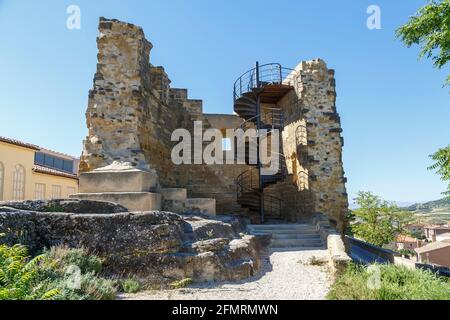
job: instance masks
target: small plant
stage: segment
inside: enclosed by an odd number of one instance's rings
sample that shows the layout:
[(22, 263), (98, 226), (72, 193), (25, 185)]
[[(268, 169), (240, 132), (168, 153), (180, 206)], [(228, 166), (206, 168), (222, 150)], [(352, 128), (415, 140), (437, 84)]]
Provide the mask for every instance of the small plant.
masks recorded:
[(26, 247), (22, 245), (15, 245), (11, 247), (6, 245), (0, 245), (0, 300), (107, 300), (115, 298), (117, 290), (115, 281), (99, 277), (98, 273), (101, 269), (101, 261), (98, 257), (89, 254), (81, 249), (70, 249), (63, 247), (53, 248), (34, 258), (30, 258)]
[(179, 281), (176, 281), (170, 284), (170, 285), (172, 288), (173, 289), (179, 289), (184, 288), (188, 286), (193, 282), (191, 278), (186, 278)]
[(139, 291), (140, 291), (141, 287), (140, 283), (137, 280), (133, 279), (127, 279), (121, 282), (122, 290), (126, 293), (135, 293)]
[(214, 230), (210, 229), (212, 230), (207, 231), (206, 234), (207, 238), (209, 239), (213, 239), (214, 237)]
[(327, 261), (321, 258), (315, 257), (317, 256), (313, 256), (309, 258), (308, 263), (309, 265), (316, 266), (322, 266), (326, 264), (327, 262)]
[(43, 212), (52, 212), (56, 213), (60, 212), (64, 212), (64, 208), (62, 206), (55, 204), (49, 204), (48, 206), (44, 207)]

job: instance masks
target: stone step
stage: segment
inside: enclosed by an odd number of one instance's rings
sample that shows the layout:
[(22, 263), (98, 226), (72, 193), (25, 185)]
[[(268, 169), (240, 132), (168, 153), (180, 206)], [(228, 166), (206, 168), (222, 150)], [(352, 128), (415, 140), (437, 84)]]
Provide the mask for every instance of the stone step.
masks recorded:
[(197, 212), (208, 215), (213, 216), (217, 215), (216, 214), (216, 200), (212, 198), (188, 198), (186, 201), (186, 206), (187, 210), (189, 210), (193, 212)]
[(83, 194), (92, 193), (117, 192), (155, 192), (158, 182), (158, 177), (155, 173), (136, 169), (126, 170), (94, 171), (81, 173), (79, 177), (79, 192)]
[(313, 228), (315, 227), (310, 224), (264, 224), (260, 225), (248, 225), (249, 230), (250, 229), (256, 230), (275, 229), (279, 230), (281, 229), (285, 230), (287, 229), (291, 230), (292, 229), (306, 229)]
[(321, 240), (321, 239), (320, 235), (316, 233), (300, 234), (286, 234), (280, 233), (282, 234), (278, 234), (274, 233), (276, 234), (272, 234), (272, 239), (306, 239), (317, 240)]
[(93, 200), (111, 202), (119, 204), (125, 207), (130, 211), (152, 211), (161, 210), (161, 194), (157, 193), (143, 192), (104, 192), (100, 193), (80, 193), (69, 196), (73, 199), (89, 200)]
[(270, 247), (275, 248), (296, 247), (323, 247), (323, 243), (321, 240), (309, 239), (273, 239), (271, 242)]
[(249, 232), (256, 235), (270, 234), (274, 235), (275, 234), (291, 234), (295, 235), (310, 234), (317, 234), (317, 230), (313, 229), (295, 230), (278, 230), (274, 229), (272, 230), (268, 230), (254, 231), (249, 229)]
[(162, 188), (160, 192), (162, 196), (163, 200), (170, 200), (177, 201), (186, 202), (187, 198), (187, 189), (185, 188)]

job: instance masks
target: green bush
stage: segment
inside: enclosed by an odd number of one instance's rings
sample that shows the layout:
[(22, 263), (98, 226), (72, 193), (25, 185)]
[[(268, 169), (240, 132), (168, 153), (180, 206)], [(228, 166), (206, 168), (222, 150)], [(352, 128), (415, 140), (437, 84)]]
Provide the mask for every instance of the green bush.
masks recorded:
[(62, 247), (53, 248), (34, 258), (29, 259), (27, 248), (21, 245), (10, 246), (0, 245), (0, 300), (107, 300), (116, 298), (116, 281), (100, 278), (97, 273), (101, 270), (101, 261), (97, 256), (87, 254), (83, 249), (69, 249)]
[(137, 281), (133, 279), (127, 279), (121, 282), (121, 284), (122, 290), (126, 293), (135, 293), (139, 291), (140, 291), (141, 287), (140, 283)]
[(380, 272), (380, 282), (378, 287), (374, 289), (369, 288), (368, 284), (370, 280), (375, 275), (368, 272), (366, 267), (353, 264), (350, 264), (342, 275), (337, 278), (326, 298), (333, 300), (450, 300), (450, 284), (447, 279), (439, 277), (428, 271), (418, 270), (412, 270), (405, 267), (392, 265), (378, 265)]
[(181, 280), (172, 282), (170, 285), (172, 289), (179, 289), (184, 288), (188, 286), (193, 283), (193, 280), (190, 278), (186, 278)]

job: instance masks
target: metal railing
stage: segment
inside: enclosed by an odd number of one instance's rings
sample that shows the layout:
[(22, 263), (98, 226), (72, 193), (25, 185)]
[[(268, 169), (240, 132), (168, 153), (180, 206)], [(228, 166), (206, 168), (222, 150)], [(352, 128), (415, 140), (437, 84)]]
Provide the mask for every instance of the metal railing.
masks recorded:
[[(285, 124), (285, 119), (283, 111), (277, 108), (263, 107), (261, 114), (261, 125), (263, 129), (269, 129), (267, 130), (276, 129), (282, 129)], [(256, 124), (259, 114), (253, 117), (243, 121), (239, 127), (245, 131), (249, 129), (257, 129)]]
[(296, 76), (296, 72), (294, 69), (283, 67), (278, 63), (270, 63), (266, 64), (260, 65), (249, 70), (243, 74), (235, 81), (233, 91), (233, 101), (235, 101), (245, 93), (251, 92), (255, 89), (270, 84), (281, 84), (292, 85)]

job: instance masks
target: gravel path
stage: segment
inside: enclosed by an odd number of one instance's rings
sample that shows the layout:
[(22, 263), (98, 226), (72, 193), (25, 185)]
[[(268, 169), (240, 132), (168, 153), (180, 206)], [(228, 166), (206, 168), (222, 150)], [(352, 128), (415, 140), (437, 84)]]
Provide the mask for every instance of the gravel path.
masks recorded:
[(263, 256), (263, 266), (261, 272), (257, 275), (244, 281), (235, 282), (209, 283), (196, 284), (184, 289), (145, 292), (132, 295), (121, 295), (118, 299), (133, 300), (253, 300), (268, 300), (272, 299), (281, 300), (285, 299), (292, 300), (320, 300), (325, 298), (331, 284), (327, 267), (312, 265), (308, 261), (313, 256), (319, 259), (326, 259), (327, 251), (323, 250), (288, 251), (270, 250)]

